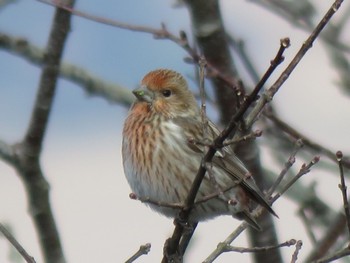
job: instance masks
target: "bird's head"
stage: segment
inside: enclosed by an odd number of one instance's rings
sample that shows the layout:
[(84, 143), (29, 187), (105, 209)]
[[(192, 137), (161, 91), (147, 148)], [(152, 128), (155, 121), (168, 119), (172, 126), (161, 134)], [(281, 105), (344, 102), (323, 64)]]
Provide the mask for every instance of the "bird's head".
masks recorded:
[(163, 69), (159, 69), (150, 72), (144, 77), (141, 83), (141, 87), (134, 90), (133, 92), (137, 99), (136, 104), (143, 104), (147, 103), (150, 109), (151, 110), (168, 118), (183, 117), (187, 117), (197, 115), (199, 110), (195, 98), (189, 89), (186, 81), (181, 74), (171, 70)]

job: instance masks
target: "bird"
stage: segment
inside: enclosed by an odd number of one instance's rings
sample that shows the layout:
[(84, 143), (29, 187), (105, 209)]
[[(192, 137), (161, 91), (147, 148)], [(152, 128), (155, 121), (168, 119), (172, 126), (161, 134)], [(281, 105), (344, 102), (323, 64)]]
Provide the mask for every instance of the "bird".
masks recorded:
[[(140, 86), (132, 91), (136, 98), (129, 111), (124, 123), (122, 138), (122, 154), (124, 173), (133, 193), (141, 200), (150, 200), (146, 204), (156, 211), (168, 217), (174, 218), (178, 216), (181, 207), (171, 206), (171, 204), (184, 204), (207, 148), (205, 142), (214, 140), (220, 132), (213, 122), (207, 119), (206, 124), (208, 129), (203, 129), (203, 121), (200, 108), (184, 77), (178, 72), (168, 69), (156, 69), (146, 74), (142, 80)], [(229, 145), (217, 150), (211, 162), (206, 166), (207, 170), (196, 196), (195, 203), (189, 216), (189, 221), (195, 223), (214, 218), (221, 215), (230, 215), (237, 219), (244, 220), (255, 229), (262, 230), (252, 214), (252, 207), (256, 204), (260, 204), (272, 214), (277, 216), (267, 200), (256, 184), (251, 174)]]

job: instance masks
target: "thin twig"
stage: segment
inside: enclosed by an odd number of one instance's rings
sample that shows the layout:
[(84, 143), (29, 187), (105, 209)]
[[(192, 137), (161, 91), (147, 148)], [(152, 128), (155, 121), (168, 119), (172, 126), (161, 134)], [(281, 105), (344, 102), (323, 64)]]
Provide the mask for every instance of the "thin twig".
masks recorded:
[(246, 126), (249, 127), (252, 125), (256, 118), (263, 108), (265, 104), (272, 100), (275, 93), (279, 90), (282, 85), (288, 78), (298, 64), (305, 55), (310, 48), (312, 47), (313, 43), (327, 24), (340, 7), (343, 1), (344, 0), (336, 0), (332, 5), (327, 12), (307, 39), (303, 44), (297, 53), (289, 64), (272, 86), (265, 92), (261, 98), (257, 103), (256, 107), (251, 111), (247, 117)]
[(14, 237), (3, 225), (3, 224), (0, 223), (0, 231), (6, 238), (15, 248), (18, 252), (23, 258), (27, 263), (36, 263), (35, 259), (26, 252), (26, 251)]
[[(89, 95), (100, 96), (102, 97), (111, 103), (117, 103), (128, 108), (135, 98), (130, 91), (130, 90), (120, 85), (108, 82), (94, 75), (90, 72), (83, 68), (75, 65), (64, 62), (61, 62), (59, 69), (59, 73), (60, 77), (82, 87), (85, 92)], [(36, 46), (26, 39), (21, 37), (14, 37), (6, 33), (0, 32), (0, 48), (8, 51), (22, 58), (31, 63), (40, 67), (43, 67), (45, 63), (45, 58), (46, 50)]]
[(343, 213), (344, 212), (340, 212), (333, 218), (332, 222), (327, 225), (326, 232), (323, 236), (318, 238), (317, 242), (312, 248), (312, 250), (307, 257), (306, 256), (305, 262), (310, 262), (321, 258), (325, 256), (327, 253), (334, 245), (339, 239), (339, 237), (345, 234), (346, 230), (345, 231), (346, 225), (346, 218)]
[(132, 256), (127, 260), (126, 259), (125, 263), (131, 263), (133, 262), (141, 256), (143, 255), (147, 255), (150, 251), (151, 247), (151, 244), (149, 243), (144, 244), (146, 245), (141, 245), (138, 251)]
[(350, 239), (350, 209), (347, 196), (347, 187), (345, 183), (343, 167), (343, 165), (342, 161), (343, 155), (341, 151), (337, 151), (336, 155), (339, 167), (340, 177), (341, 182), (339, 185), (339, 187), (342, 193), (343, 202), (344, 210), (347, 222), (347, 225), (349, 237)]
[(205, 166), (210, 182), (214, 187), (216, 191), (214, 193), (222, 199), (226, 201), (228, 201), (228, 199), (224, 196), (224, 192), (223, 191), (219, 185), (214, 175), (214, 172), (212, 168), (213, 164), (211, 163), (206, 163)]
[(248, 227), (248, 223), (247, 222), (243, 222), (222, 242), (218, 244), (217, 248), (202, 262), (205, 263), (210, 263), (214, 261), (220, 254), (222, 254), (227, 244), (231, 244), (233, 240), (234, 240)]
[[(291, 136), (295, 139), (300, 139), (303, 141), (304, 145), (310, 148), (320, 154), (324, 155), (330, 159), (332, 161), (337, 161), (334, 157), (334, 153), (332, 150), (328, 149), (322, 145), (317, 143), (310, 138), (300, 132), (281, 119), (274, 113), (269, 111), (265, 111), (264, 114), (267, 117), (272, 121), (273, 121), (276, 126)], [(348, 168), (350, 168), (350, 158), (345, 159), (343, 156), (343, 165), (347, 167)]]
[[(225, 248), (226, 245), (231, 243), (247, 228), (248, 224), (247, 222), (244, 222), (239, 225), (224, 241), (220, 243), (217, 247), (203, 262), (204, 263), (210, 263), (214, 261), (222, 253)], [(307, 166), (302, 166), (302, 167), (296, 176), (291, 180), (294, 184), (299, 178), (300, 180), (301, 175), (306, 173), (309, 172), (311, 167), (316, 163), (315, 158), (317, 160), (316, 156)], [(258, 217), (264, 211), (262, 207), (258, 206), (252, 213), (253, 217)], [(281, 193), (280, 195), (275, 195), (270, 201), (272, 205), (277, 199), (281, 197)], [(289, 187), (285, 186), (282, 190), (283, 194)], [(268, 195), (267, 198), (269, 197)]]
[(249, 248), (241, 247), (237, 247), (225, 244), (224, 243), (225, 248), (223, 252), (230, 252), (249, 253), (253, 253), (262, 252), (274, 249), (278, 249), (279, 248), (292, 246), (296, 244), (296, 240), (295, 239), (291, 239), (291, 240), (275, 245), (270, 246), (258, 247)]
[(304, 175), (310, 172), (311, 167), (318, 163), (320, 159), (319, 156), (315, 156), (310, 163), (307, 164), (303, 164), (300, 169), (296, 176), (291, 179), (280, 191), (280, 192), (275, 195), (272, 199), (271, 201), (273, 202), (283, 195), (285, 191), (286, 191), (299, 179)]
[(297, 261), (299, 252), (301, 250), (303, 243), (301, 240), (298, 240), (295, 245), (295, 250), (292, 256), (291, 263), (295, 263)]
[(348, 247), (345, 248), (331, 255), (324, 257), (324, 258), (313, 261), (311, 262), (314, 263), (325, 263), (332, 262), (336, 260), (350, 255), (350, 248)]
[(151, 204), (156, 206), (168, 208), (178, 209), (182, 209), (184, 206), (184, 204), (178, 203), (171, 203), (163, 202), (155, 200), (154, 200), (148, 197), (142, 197), (138, 196), (134, 193), (130, 193), (132, 194), (129, 194), (130, 199), (141, 201), (143, 203)]
[[(37, 1), (60, 8), (69, 12), (73, 15), (77, 16), (93, 21), (118, 28), (125, 29), (131, 31), (147, 33), (153, 35), (157, 39), (167, 39), (175, 43), (181, 47), (190, 55), (194, 63), (199, 63), (201, 56), (197, 53), (196, 49), (191, 47), (188, 42), (186, 35), (182, 30), (178, 36), (173, 34), (169, 32), (163, 23), (159, 29), (145, 26), (138, 25), (134, 25), (97, 16), (93, 15), (77, 10), (53, 0), (37, 0)], [(232, 87), (236, 87), (236, 81), (231, 77), (224, 74), (218, 69), (214, 67), (214, 66), (207, 62), (207, 68), (210, 69), (211, 76), (215, 76), (219, 78)]]
[(303, 223), (306, 229), (308, 235), (313, 245), (314, 243), (314, 246), (317, 242), (316, 237), (312, 230), (312, 226), (313, 226), (310, 221), (307, 217), (305, 212), (304, 209), (305, 208), (300, 208), (298, 212)]
[(205, 71), (206, 61), (202, 56), (199, 62), (199, 85), (201, 104), (201, 113), (202, 125), (203, 133), (204, 137), (207, 136), (208, 123), (206, 113), (206, 96), (204, 84), (205, 75)]
[[(280, 48), (274, 60), (274, 63), (271, 64), (267, 71), (264, 75), (263, 79), (257, 84), (255, 88), (252, 92), (244, 101), (239, 109), (231, 119), (227, 127), (222, 131), (218, 137), (214, 139), (213, 144), (209, 148), (207, 152), (202, 160), (202, 164), (209, 163), (212, 159), (218, 149), (222, 147), (225, 140), (231, 135), (235, 133), (238, 127), (238, 123), (243, 117), (246, 112), (251, 105), (256, 99), (260, 91), (268, 78), (272, 73), (279, 63), (283, 61), (283, 53), (286, 47), (288, 46), (280, 47)], [(195, 201), (195, 198), (200, 187), (202, 181), (206, 172), (205, 165), (201, 165), (193, 182), (190, 190), (185, 202), (185, 208), (180, 212), (179, 216), (181, 222), (187, 222)], [(174, 231), (172, 237), (168, 241), (167, 251), (164, 255), (162, 262), (168, 262), (167, 257), (171, 255), (175, 255), (183, 232), (183, 225), (177, 224)]]
[(278, 177), (274, 183), (271, 187), (268, 192), (268, 195), (272, 195), (272, 194), (277, 188), (280, 184), (284, 177), (291, 167), (295, 162), (295, 157), (300, 148), (304, 145), (303, 144), (301, 140), (297, 140), (295, 144), (295, 147), (284, 167), (280, 173)]
[(258, 137), (260, 137), (262, 135), (262, 131), (261, 130), (257, 130), (248, 134), (237, 138), (231, 139), (226, 139), (223, 144), (223, 146), (234, 145), (240, 143), (244, 141), (255, 139)]
[(241, 60), (250, 76), (254, 83), (258, 82), (259, 80), (259, 75), (254, 65), (253, 61), (249, 57), (248, 53), (246, 51), (244, 41), (240, 39), (236, 39), (236, 38), (229, 34), (228, 33), (227, 38), (227, 39), (229, 43), (233, 48), (236, 52)]
[[(242, 183), (242, 180), (238, 180), (234, 182), (233, 183), (233, 184), (229, 186), (222, 190), (220, 190), (216, 192), (205, 196), (201, 198), (196, 199), (194, 205), (198, 205), (211, 199), (215, 198), (232, 189), (238, 185)], [(228, 199), (227, 201), (229, 201)]]

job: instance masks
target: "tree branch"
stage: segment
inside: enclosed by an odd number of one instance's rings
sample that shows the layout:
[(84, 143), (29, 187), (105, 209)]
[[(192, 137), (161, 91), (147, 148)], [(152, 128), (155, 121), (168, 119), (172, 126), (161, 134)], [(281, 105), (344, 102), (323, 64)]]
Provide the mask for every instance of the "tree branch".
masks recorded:
[(147, 255), (150, 251), (151, 247), (151, 245), (152, 244), (148, 243), (144, 245), (141, 245), (138, 251), (132, 256), (127, 260), (126, 259), (125, 263), (131, 263), (133, 262), (143, 255)]
[[(59, 69), (59, 76), (80, 86), (90, 95), (100, 96), (112, 103), (118, 103), (128, 108), (135, 98), (130, 91), (130, 90), (119, 85), (105, 81), (89, 72), (85, 69), (69, 63), (61, 62)], [(42, 49), (34, 45), (24, 38), (16, 38), (4, 33), (0, 33), (0, 48), (8, 51), (20, 57), (37, 66), (44, 67), (45, 50)]]
[(36, 263), (35, 259), (26, 252), (26, 251), (20, 244), (6, 228), (0, 222), (0, 231), (6, 238), (15, 248), (18, 252), (23, 258), (27, 263)]
[[(190, 190), (188, 195), (186, 199), (184, 208), (180, 211), (179, 218), (179, 222), (188, 222), (189, 216), (194, 204), (195, 198), (199, 189), (206, 172), (207, 171), (205, 165), (206, 163), (210, 163), (216, 152), (219, 148), (223, 147), (225, 141), (228, 137), (236, 132), (239, 123), (248, 109), (257, 98), (259, 92), (265, 83), (263, 81), (258, 83), (258, 84), (252, 92), (243, 102), (239, 109), (232, 118), (228, 125), (213, 142), (208, 148), (209, 148), (202, 160), (202, 163), (193, 182)], [(162, 262), (168, 262), (168, 257), (173, 257), (177, 253), (180, 240), (183, 234), (184, 230), (183, 224), (177, 223), (175, 229), (171, 238), (167, 240), (167, 250), (165, 254)], [(284, 52), (278, 52), (278, 53), (281, 58)], [(269, 67), (276, 67), (276, 65), (272, 65)], [(281, 60), (276, 59), (277, 62)]]
[(297, 53), (289, 64), (272, 86), (263, 94), (262, 98), (257, 102), (257, 106), (250, 112), (247, 118), (246, 126), (249, 127), (251, 126), (258, 115), (261, 111), (265, 104), (272, 100), (273, 96), (279, 89), (282, 85), (288, 78), (298, 64), (305, 55), (310, 48), (312, 47), (313, 43), (330, 20), (340, 7), (343, 1), (344, 0), (336, 0), (332, 5), (327, 12), (307, 39), (303, 44)]
[[(214, 261), (217, 257), (222, 254), (225, 249), (226, 246), (230, 244), (247, 228), (248, 224), (247, 222), (242, 222), (239, 227), (228, 236), (224, 241), (220, 243), (217, 247), (203, 262), (204, 263), (210, 263)], [(283, 193), (288, 190), (290, 186), (296, 182), (297, 180), (301, 178), (301, 176), (309, 172), (312, 166), (316, 165), (315, 159), (317, 160), (317, 158), (315, 158), (308, 164), (302, 166), (296, 176), (287, 184), (283, 186), (280, 192), (281, 193)], [(257, 217), (263, 213), (263, 211), (262, 207), (257, 207), (253, 212), (254, 216)], [(282, 194), (276, 194), (270, 201), (272, 205), (278, 198), (280, 198)]]
[[(19, 143), (13, 146), (14, 156), (8, 155), (7, 162), (13, 164), (24, 183), (28, 196), (30, 209), (29, 210), (35, 225), (39, 238), (42, 252), (46, 262), (55, 263), (62, 263), (66, 262), (64, 255), (55, 221), (52, 212), (49, 199), (49, 186), (43, 174), (40, 164), (40, 155), (51, 109), (55, 93), (56, 86), (61, 57), (64, 49), (64, 44), (70, 29), (70, 13), (57, 8), (54, 18), (43, 62), (43, 68), (36, 99), (29, 126), (23, 140)], [(71, 5), (75, 2), (72, 0), (67, 0), (66, 4)]]
[(340, 182), (339, 187), (340, 189), (342, 194), (344, 211), (346, 217), (348, 232), (350, 238), (350, 209), (347, 194), (347, 187), (345, 183), (344, 173), (343, 169), (343, 165), (342, 161), (343, 155), (341, 151), (339, 151), (336, 153), (337, 161), (338, 161), (341, 183)]

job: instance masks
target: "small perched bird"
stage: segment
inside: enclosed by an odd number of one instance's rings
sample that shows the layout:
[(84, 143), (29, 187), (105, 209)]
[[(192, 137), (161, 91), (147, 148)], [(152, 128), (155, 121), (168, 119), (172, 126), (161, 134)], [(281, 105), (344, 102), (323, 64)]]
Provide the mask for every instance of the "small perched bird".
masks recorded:
[[(137, 197), (154, 201), (148, 205), (155, 210), (169, 217), (175, 218), (180, 210), (175, 208), (159, 205), (155, 202), (166, 204), (184, 203), (199, 168), (206, 149), (204, 141), (211, 141), (220, 133), (212, 122), (208, 120), (208, 134), (204, 134), (200, 109), (183, 76), (175, 71), (164, 69), (150, 71), (143, 79), (140, 88), (133, 91), (137, 99), (131, 108), (124, 124), (123, 135), (122, 152), (124, 171), (131, 188)], [(189, 220), (194, 223), (222, 215), (231, 215), (239, 219), (244, 219), (256, 229), (261, 229), (251, 214), (252, 200), (266, 208), (272, 214), (276, 215), (268, 203), (243, 164), (234, 153), (231, 147), (226, 146), (216, 153), (202, 182), (196, 197), (196, 202), (191, 212)]]

